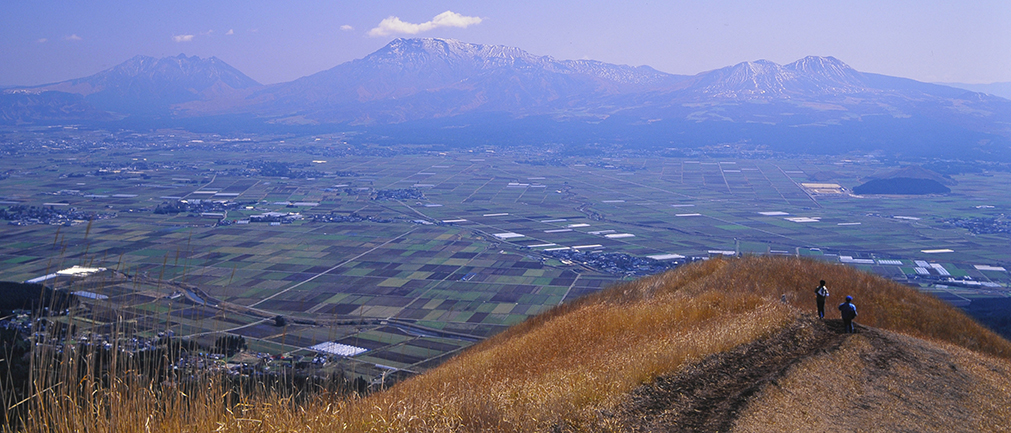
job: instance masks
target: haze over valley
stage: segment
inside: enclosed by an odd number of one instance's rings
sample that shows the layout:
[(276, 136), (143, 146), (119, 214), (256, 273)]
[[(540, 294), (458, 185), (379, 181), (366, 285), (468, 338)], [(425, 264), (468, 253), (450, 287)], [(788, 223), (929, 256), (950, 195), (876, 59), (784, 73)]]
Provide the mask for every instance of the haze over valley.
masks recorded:
[[(855, 70), (836, 58), (810, 56), (782, 66), (765, 60), (745, 62), (691, 76), (665, 74), (647, 66), (631, 67), (588, 60), (560, 61), (512, 47), (472, 44), (450, 39), (397, 39), (368, 56), (291, 82), (263, 86), (216, 58), (178, 56), (158, 59), (139, 56), (95, 75), (48, 85), (4, 90), (0, 104), (0, 119), (11, 126), (80, 121), (101, 128), (138, 127), (187, 127), (205, 131), (354, 132), (378, 141), (463, 146), (476, 144), (533, 145), (548, 142), (578, 145), (591, 141), (647, 149), (745, 143), (781, 152), (817, 154), (855, 152), (880, 152), (888, 156), (923, 157), (969, 157), (1008, 161), (1011, 101), (988, 94)], [(487, 142), (498, 132), (509, 132), (509, 141)]]
[[(353, 431), (696, 431), (842, 430), (993, 431), (1011, 423), (1003, 389), (1011, 375), (1011, 108), (1000, 41), (1011, 7), (987, 2), (965, 7), (854, 4), (852, 10), (783, 1), (762, 8), (688, 3), (672, 6), (452, 5), (452, 10), (392, 1), (411, 14), (393, 15), (389, 5), (317, 5), (180, 5), (202, 15), (156, 6), (15, 6), (0, 36), (12, 49), (0, 58), (0, 254), (0, 400), (7, 409), (1, 431), (210, 431), (346, 429)], [(859, 308), (855, 333), (846, 333), (836, 307), (849, 294)], [(814, 313), (814, 287), (824, 278), (831, 292), (826, 318)], [(151, 21), (151, 28), (86, 24), (113, 18)], [(948, 17), (944, 30), (933, 27), (937, 16)]]

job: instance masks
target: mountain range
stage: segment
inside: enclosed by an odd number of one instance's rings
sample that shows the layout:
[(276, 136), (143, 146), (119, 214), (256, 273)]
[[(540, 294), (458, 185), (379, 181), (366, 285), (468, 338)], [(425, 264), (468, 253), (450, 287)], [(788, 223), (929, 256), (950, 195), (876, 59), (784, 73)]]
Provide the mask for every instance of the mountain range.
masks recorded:
[(874, 152), (900, 156), (956, 156), (964, 158), (1011, 159), (1011, 100), (958, 88), (857, 71), (836, 58), (811, 56), (783, 66), (763, 59), (687, 76), (668, 74), (646, 66), (633, 67), (588, 60), (560, 60), (505, 46), (472, 44), (449, 39), (397, 39), (372, 54), (290, 82), (262, 85), (218, 59), (180, 56), (158, 59), (140, 56), (92, 76), (40, 86), (7, 89), (0, 93), (0, 124), (17, 125), (80, 122), (177, 126), (200, 122), (208, 127), (316, 129), (371, 131), (375, 137), (419, 143), (526, 144), (549, 142), (567, 143), (610, 142), (634, 147), (696, 147), (729, 143), (762, 147), (777, 151), (813, 153)]
[(937, 84), (964, 89), (976, 92), (985, 93), (1009, 99), (1011, 99), (1011, 82), (994, 82), (996, 83), (982, 84), (956, 83), (937, 83)]

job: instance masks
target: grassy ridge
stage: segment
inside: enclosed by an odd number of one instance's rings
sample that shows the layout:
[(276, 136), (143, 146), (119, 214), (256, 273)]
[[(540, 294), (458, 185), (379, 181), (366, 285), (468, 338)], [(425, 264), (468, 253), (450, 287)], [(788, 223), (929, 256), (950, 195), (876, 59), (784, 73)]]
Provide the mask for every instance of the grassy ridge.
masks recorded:
[[(530, 431), (562, 424), (577, 428), (605, 428), (607, 420), (597, 417), (619, 396), (641, 383), (706, 356), (771, 333), (791, 319), (793, 313), (781, 303), (781, 299), (800, 310), (814, 310), (814, 289), (819, 279), (830, 281), (834, 301), (851, 294), (860, 308), (859, 323), (953, 344), (1005, 358), (1011, 358), (1011, 345), (944, 302), (888, 280), (844, 266), (804, 259), (769, 257), (750, 257), (732, 260), (715, 260), (623, 284), (538, 316), (478, 346), (435, 371), (367, 400), (371, 409), (388, 407), (413, 408), (402, 413), (429, 419), (451, 415), (460, 431)], [(399, 429), (414, 430), (421, 427), (390, 412), (382, 419)], [(446, 402), (455, 402), (453, 411), (447, 413)]]
[(1011, 407), (1007, 403), (1011, 378), (1011, 362), (949, 344), (932, 342), (875, 329), (867, 329), (845, 339), (837, 350), (819, 352), (803, 359), (773, 386), (766, 387), (734, 420), (734, 432), (800, 431), (888, 431), (955, 432), (959, 431), (1002, 432), (1011, 431)]
[(911, 288), (872, 274), (856, 271), (846, 266), (804, 259), (767, 257), (751, 257), (746, 259), (728, 261), (724, 272), (711, 282), (716, 287), (728, 287), (764, 296), (785, 295), (790, 304), (803, 310), (815, 310), (814, 289), (819, 279), (826, 280), (832, 294), (826, 305), (826, 317), (840, 317), (835, 307), (848, 295), (853, 296), (859, 311), (856, 323), (886, 329), (929, 340), (951, 343), (972, 350), (1011, 360), (1011, 343), (979, 324), (959, 310), (939, 299)]
[[(128, 423), (113, 422), (121, 416), (93, 409), (75, 411), (70, 405), (94, 405), (89, 401), (61, 402), (61, 395), (78, 395), (70, 377), (36, 384), (37, 389), (53, 388), (28, 401), (37, 412), (29, 421), (29, 431), (292, 431), (466, 431), (619, 430), (608, 412), (634, 387), (711, 355), (771, 334), (794, 320), (801, 311), (814, 311), (814, 288), (819, 279), (828, 280), (834, 305), (846, 295), (853, 295), (861, 313), (856, 322), (959, 346), (1008, 360), (1011, 356), (1011, 344), (943, 302), (896, 283), (843, 266), (805, 259), (776, 257), (747, 257), (739, 259), (712, 260), (623, 284), (548, 311), (478, 345), (428, 373), (362, 399), (338, 399), (322, 394), (299, 399), (300, 403), (268, 393), (240, 396), (236, 407), (220, 403), (223, 388), (210, 381), (188, 391), (181, 407), (148, 384), (103, 387), (91, 377), (92, 395), (102, 399), (98, 405), (110, 411), (143, 412), (143, 422), (135, 417)], [(60, 418), (65, 410), (74, 413), (72, 425)]]

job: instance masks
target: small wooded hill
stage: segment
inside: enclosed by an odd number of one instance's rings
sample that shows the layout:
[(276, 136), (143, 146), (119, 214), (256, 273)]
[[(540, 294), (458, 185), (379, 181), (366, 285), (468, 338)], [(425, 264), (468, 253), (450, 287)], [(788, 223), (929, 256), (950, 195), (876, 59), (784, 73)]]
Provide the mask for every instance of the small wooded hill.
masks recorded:
[(946, 194), (952, 192), (949, 188), (936, 181), (929, 179), (903, 178), (891, 178), (887, 179), (875, 179), (853, 188), (854, 193), (863, 195), (872, 194), (907, 195), (942, 194)]
[[(1011, 378), (1011, 344), (938, 299), (893, 282), (845, 266), (798, 258), (749, 257), (726, 260), (711, 260), (617, 286), (537, 316), (481, 344), (432, 371), (341, 409), (340, 419), (363, 429), (485, 431), (740, 431), (967, 430), (993, 431), (1011, 425), (1011, 412), (1006, 404)], [(848, 294), (859, 307), (858, 334), (842, 334), (836, 305)], [(819, 279), (826, 279), (831, 292), (828, 322), (815, 319), (814, 289)]]

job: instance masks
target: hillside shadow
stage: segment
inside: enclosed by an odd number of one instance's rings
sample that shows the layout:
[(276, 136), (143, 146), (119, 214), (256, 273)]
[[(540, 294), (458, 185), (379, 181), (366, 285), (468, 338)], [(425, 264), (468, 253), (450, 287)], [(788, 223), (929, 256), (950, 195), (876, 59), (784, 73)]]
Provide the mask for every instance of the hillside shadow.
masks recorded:
[(632, 392), (630, 402), (622, 406), (616, 415), (621, 424), (632, 427), (632, 431), (667, 431), (676, 426), (675, 431), (729, 431), (744, 408), (767, 384), (777, 384), (793, 366), (816, 354), (834, 352), (847, 337), (841, 319), (821, 320), (811, 316), (804, 316), (774, 335), (738, 347), (730, 351), (713, 355), (673, 375), (659, 377), (654, 382), (643, 385)]

